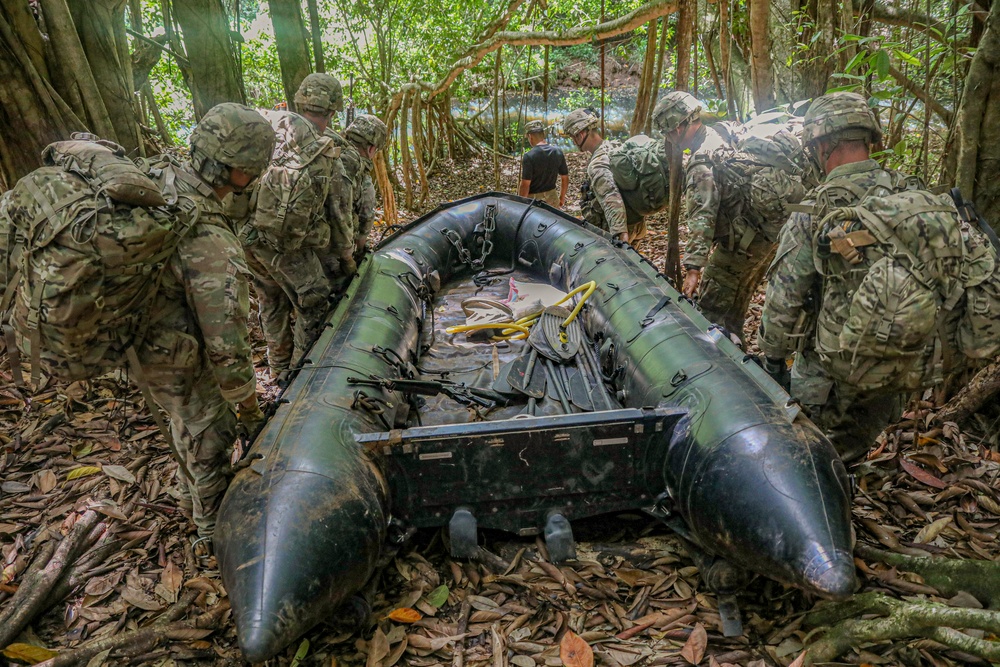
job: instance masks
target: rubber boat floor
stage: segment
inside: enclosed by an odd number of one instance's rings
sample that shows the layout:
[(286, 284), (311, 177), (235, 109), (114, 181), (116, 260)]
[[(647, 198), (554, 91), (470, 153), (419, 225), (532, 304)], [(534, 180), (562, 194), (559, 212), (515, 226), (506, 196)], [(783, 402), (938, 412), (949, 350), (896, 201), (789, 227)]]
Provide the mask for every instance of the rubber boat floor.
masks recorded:
[[(462, 303), (473, 296), (501, 300), (508, 298), (511, 279), (527, 282), (537, 280), (525, 272), (517, 271), (509, 274), (491, 277), (482, 286), (475, 284), (471, 276), (444, 286), (433, 303), (434, 315), (434, 341), (425, 339), (423, 344), (432, 343), (430, 349), (421, 356), (417, 369), (422, 379), (430, 380), (445, 379), (466, 384), (471, 387), (490, 389), (506, 363), (528, 353), (530, 349), (526, 341), (520, 340), (490, 342), (472, 342), (465, 333), (447, 334), (446, 328), (466, 324)], [(494, 408), (487, 412), (463, 406), (447, 396), (440, 395), (433, 397), (423, 397), (426, 402), (419, 412), (419, 425), (411, 414), (409, 426), (421, 425), (425, 426), (468, 423), (485, 419), (490, 421), (513, 418), (525, 412), (526, 398), (509, 406)], [(560, 403), (548, 390), (544, 398), (538, 400), (535, 414), (539, 416), (565, 414)], [(614, 408), (623, 407), (608, 394)], [(592, 341), (588, 332), (588, 343)]]

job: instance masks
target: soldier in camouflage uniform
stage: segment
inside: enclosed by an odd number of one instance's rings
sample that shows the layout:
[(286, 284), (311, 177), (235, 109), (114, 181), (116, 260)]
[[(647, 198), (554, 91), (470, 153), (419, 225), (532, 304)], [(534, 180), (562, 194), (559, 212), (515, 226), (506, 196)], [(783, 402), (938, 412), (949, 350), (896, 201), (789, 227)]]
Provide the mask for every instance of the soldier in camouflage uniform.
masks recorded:
[(592, 153), (587, 169), (587, 180), (584, 185), (583, 217), (588, 222), (608, 232), (613, 236), (624, 241), (634, 241), (645, 235), (644, 219), (630, 220), (621, 193), (616, 184), (610, 165), (610, 154), (620, 146), (620, 142), (605, 140), (597, 130), (601, 121), (588, 109), (577, 109), (566, 115), (563, 124), (563, 133), (571, 138), (579, 150)]
[[(849, 384), (834, 381), (817, 354), (818, 341), (824, 336), (838, 336), (840, 332), (829, 332), (815, 326), (816, 315), (824, 308), (824, 301), (849, 303), (850, 299), (833, 299), (830, 290), (852, 291), (868, 269), (865, 264), (851, 265), (837, 257), (822, 261), (819, 248), (821, 214), (794, 213), (780, 232), (778, 253), (768, 272), (768, 284), (758, 343), (765, 357), (765, 369), (787, 388), (789, 381), (786, 359), (796, 352), (790, 376), (790, 394), (800, 401), (810, 418), (827, 433), (845, 461), (862, 455), (902, 405), (899, 394), (882, 392), (866, 393)], [(815, 99), (804, 119), (803, 140), (827, 178), (810, 197), (820, 193), (822, 210), (854, 205), (875, 187), (906, 180), (881, 168), (870, 156), (870, 146), (881, 137), (881, 127), (864, 98), (854, 93), (835, 93)]]
[(249, 311), (249, 273), (233, 224), (223, 211), (222, 200), (228, 193), (244, 189), (267, 167), (275, 137), (269, 124), (253, 110), (231, 102), (212, 107), (190, 135), (191, 158), (181, 162), (168, 155), (149, 160), (150, 174), (171, 204), (184, 200), (193, 204), (197, 212), (195, 226), (185, 234), (167, 265), (151, 313), (148, 331), (136, 354), (154, 399), (169, 415), (172, 435), (180, 460), (182, 506), (189, 507), (200, 537), (211, 538), (216, 515), (231, 474), (228, 456), (236, 438), (238, 408), (240, 422), (251, 433), (264, 417), (259, 407), (247, 327)]
[[(718, 132), (700, 122), (701, 105), (691, 94), (674, 90), (659, 101), (653, 113), (654, 122), (666, 141), (687, 155), (685, 191), (688, 236), (684, 261), (686, 272), (682, 292), (691, 298), (697, 290), (699, 307), (708, 319), (718, 323), (745, 342), (743, 327), (749, 304), (774, 254), (778, 230), (785, 219), (780, 215), (784, 203), (800, 201), (804, 194), (801, 143), (788, 131), (778, 132), (766, 145), (771, 150), (781, 149), (781, 161), (772, 166), (744, 166), (758, 162), (757, 156), (736, 152)], [(759, 183), (767, 183), (763, 190), (756, 187)], [(746, 175), (756, 169), (756, 178)]]
[(362, 255), (375, 220), (376, 195), (372, 175), (374, 168), (373, 159), (376, 153), (384, 147), (387, 139), (387, 129), (384, 123), (374, 115), (361, 114), (346, 128), (343, 139), (336, 135), (328, 127), (327, 134), (333, 134), (342, 150), (341, 157), (345, 169), (344, 192), (344, 200), (351, 214), (354, 243), (354, 254), (356, 261)]
[(342, 189), (345, 173), (338, 149), (324, 133), (334, 113), (343, 107), (341, 87), (337, 80), (326, 74), (309, 74), (303, 81), (294, 98), (299, 113), (282, 112), (272, 118), (278, 139), (270, 166), (252, 203), (251, 223), (244, 228), (243, 239), (258, 301), (262, 327), (268, 346), (268, 362), (275, 378), (300, 362), (326, 317), (332, 285), (328, 270), (339, 275), (352, 275), (356, 270), (353, 255), (354, 240), (348, 205), (344, 202)]

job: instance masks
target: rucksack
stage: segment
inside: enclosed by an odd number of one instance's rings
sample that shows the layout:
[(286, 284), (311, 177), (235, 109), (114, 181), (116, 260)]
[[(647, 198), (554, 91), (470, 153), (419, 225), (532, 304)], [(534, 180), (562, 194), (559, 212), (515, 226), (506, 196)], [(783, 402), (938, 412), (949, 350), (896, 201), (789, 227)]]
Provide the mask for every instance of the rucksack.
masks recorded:
[[(898, 178), (890, 185), (877, 186), (852, 206), (828, 210), (819, 224), (817, 242), (817, 268), (829, 267), (822, 254), (837, 254), (858, 268), (855, 278), (824, 272), (823, 304), (817, 319), (817, 350), (831, 376), (864, 391), (913, 391), (935, 385), (964, 363), (964, 357), (980, 356), (1000, 346), (994, 326), (977, 314), (975, 283), (989, 282), (983, 274), (992, 271), (969, 225), (963, 222), (951, 196), (935, 194)], [(878, 255), (867, 269), (863, 266), (863, 248), (877, 249)]]
[(963, 274), (966, 300), (964, 312), (958, 324), (957, 345), (963, 354), (972, 359), (990, 359), (1000, 354), (1000, 271), (1000, 240), (986, 221), (980, 217), (971, 202), (965, 202), (957, 189), (952, 189), (951, 195), (965, 224), (963, 228), (966, 244), (966, 260)]
[(730, 249), (749, 247), (752, 241), (758, 236), (776, 244), (779, 230), (790, 215), (789, 205), (799, 203), (804, 197), (809, 185), (807, 175), (802, 166), (802, 147), (791, 125), (769, 128), (767, 132), (749, 133), (741, 138), (735, 147), (716, 151), (711, 157), (713, 172), (722, 202), (723, 218), (729, 222), (731, 228), (727, 230)]
[[(14, 355), (18, 348), (32, 359), (32, 378), (37, 381), (40, 369), (59, 379), (69, 381), (87, 379), (125, 365), (125, 351), (140, 341), (148, 315), (148, 307), (157, 292), (164, 267), (193, 220), (167, 204), (158, 188), (114, 143), (86, 140), (51, 143), (43, 152), (43, 166), (19, 180), (6, 196), (0, 212), (11, 240), (5, 244), (6, 287), (2, 307), (8, 350)], [(15, 379), (20, 381), (20, 368), (15, 369)]]
[(639, 216), (651, 215), (667, 206), (669, 199), (669, 162), (664, 153), (662, 143), (642, 134), (629, 138), (610, 154), (610, 169), (627, 209)]
[(319, 248), (327, 246), (330, 240), (330, 227), (323, 222), (323, 210), (331, 185), (331, 173), (328, 160), (338, 158), (341, 150), (332, 137), (316, 132), (309, 121), (293, 113), (268, 114), (278, 138), (272, 163), (262, 175), (256, 191), (256, 201), (252, 224), (266, 245), (279, 252), (290, 252), (303, 248)]

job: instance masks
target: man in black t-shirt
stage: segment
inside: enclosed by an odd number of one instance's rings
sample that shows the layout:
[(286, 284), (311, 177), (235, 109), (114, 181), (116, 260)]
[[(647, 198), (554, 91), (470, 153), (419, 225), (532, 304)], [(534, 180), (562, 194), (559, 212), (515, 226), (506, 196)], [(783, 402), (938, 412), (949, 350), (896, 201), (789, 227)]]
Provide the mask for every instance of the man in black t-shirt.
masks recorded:
[[(532, 147), (522, 158), (522, 173), (518, 192), (519, 196), (540, 199), (557, 208), (564, 207), (569, 180), (567, 163), (562, 150), (546, 142), (544, 125), (541, 121), (531, 120), (524, 127), (529, 142)], [(557, 175), (560, 181), (560, 188), (557, 195), (556, 186)]]

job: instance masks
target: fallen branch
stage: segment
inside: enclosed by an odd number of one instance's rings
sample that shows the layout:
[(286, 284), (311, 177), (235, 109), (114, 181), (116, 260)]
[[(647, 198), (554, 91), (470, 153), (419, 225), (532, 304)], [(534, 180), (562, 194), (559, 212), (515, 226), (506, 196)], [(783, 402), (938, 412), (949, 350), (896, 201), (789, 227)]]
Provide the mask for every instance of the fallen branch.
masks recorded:
[(936, 419), (941, 422), (961, 422), (969, 417), (993, 399), (1000, 390), (1000, 361), (995, 361), (978, 372), (967, 385), (960, 390), (936, 415)]
[[(217, 606), (191, 620), (168, 623), (157, 623), (115, 636), (94, 640), (74, 649), (66, 651), (46, 661), (39, 663), (37, 667), (71, 667), (75, 665), (86, 665), (94, 656), (105, 651), (120, 651), (127, 655), (135, 655), (149, 652), (161, 642), (168, 639), (185, 640), (197, 639), (211, 633), (196, 632), (217, 629), (222, 616), (229, 610), (229, 602), (225, 599)], [(170, 614), (182, 613), (190, 604), (192, 598), (184, 596), (165, 613)]]
[(0, 648), (4, 648), (14, 641), (23, 629), (48, 608), (46, 604), (52, 591), (82, 550), (88, 546), (87, 539), (98, 522), (99, 516), (94, 510), (87, 510), (81, 515), (65, 537), (60, 542), (43, 567), (32, 567), (21, 581), (17, 592), (7, 604), (6, 610), (0, 614)]

